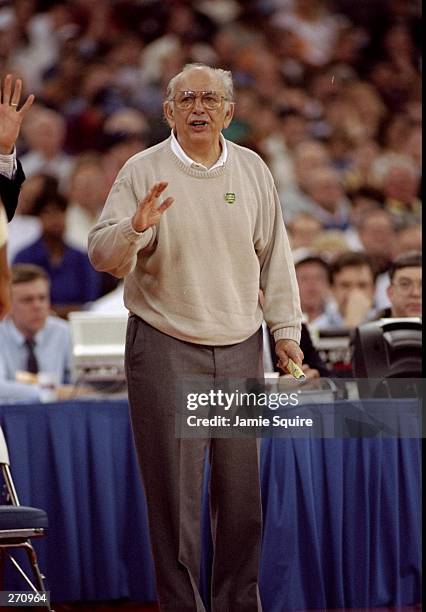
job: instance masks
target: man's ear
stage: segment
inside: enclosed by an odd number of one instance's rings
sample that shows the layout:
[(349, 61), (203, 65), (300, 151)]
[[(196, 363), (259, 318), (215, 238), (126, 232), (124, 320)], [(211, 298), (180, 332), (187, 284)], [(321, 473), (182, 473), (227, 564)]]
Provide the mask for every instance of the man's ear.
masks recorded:
[(166, 100), (163, 104), (163, 108), (164, 116), (171, 129), (174, 129), (175, 125), (173, 106), (172, 102)]
[(227, 128), (230, 124), (232, 120), (234, 113), (235, 107), (235, 103), (231, 102), (228, 102), (228, 107), (225, 114), (223, 129)]

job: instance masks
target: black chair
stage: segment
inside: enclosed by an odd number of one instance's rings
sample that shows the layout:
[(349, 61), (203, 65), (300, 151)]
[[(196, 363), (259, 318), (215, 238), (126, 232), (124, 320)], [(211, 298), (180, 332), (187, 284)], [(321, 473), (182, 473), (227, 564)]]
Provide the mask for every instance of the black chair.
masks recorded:
[[(38, 508), (21, 506), (15, 488), (10, 469), (9, 453), (2, 429), (0, 428), (0, 466), (4, 482), (7, 504), (0, 506), (0, 581), (3, 582), (4, 561), (8, 558), (26, 583), (35, 594), (40, 594), (39, 605), (52, 612), (44, 584), (44, 577), (40, 571), (36, 553), (29, 538), (41, 537), (45, 534), (48, 524), (48, 519), (45, 511)], [(13, 549), (22, 549), (27, 553), (34, 577), (35, 585), (30, 578), (12, 554)]]

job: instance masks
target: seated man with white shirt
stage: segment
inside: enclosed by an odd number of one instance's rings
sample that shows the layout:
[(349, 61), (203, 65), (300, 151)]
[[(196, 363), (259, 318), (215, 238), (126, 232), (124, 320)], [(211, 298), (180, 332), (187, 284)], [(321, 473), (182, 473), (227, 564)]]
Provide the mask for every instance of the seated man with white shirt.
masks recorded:
[(38, 266), (27, 264), (17, 264), (11, 267), (11, 310), (7, 319), (0, 323), (0, 401), (39, 400), (41, 392), (37, 382), (38, 375), (42, 373), (51, 375), (60, 384), (69, 383), (72, 351), (71, 338), (68, 323), (55, 316), (50, 316), (49, 279), (44, 270)]

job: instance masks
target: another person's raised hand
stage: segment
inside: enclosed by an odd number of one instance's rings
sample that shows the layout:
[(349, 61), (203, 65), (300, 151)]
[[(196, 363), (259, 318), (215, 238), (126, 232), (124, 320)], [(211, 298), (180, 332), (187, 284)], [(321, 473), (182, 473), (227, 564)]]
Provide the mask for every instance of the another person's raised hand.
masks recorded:
[(18, 78), (13, 84), (13, 76), (9, 73), (0, 84), (0, 154), (8, 154), (12, 153), (15, 143), (18, 137), (21, 126), (25, 116), (32, 105), (34, 100), (34, 95), (29, 95), (20, 109), (19, 107), (22, 89), (22, 80)]
[(170, 207), (174, 200), (172, 197), (167, 197), (160, 205), (158, 198), (168, 185), (169, 184), (164, 181), (155, 184), (148, 192), (146, 196), (141, 201), (132, 219), (132, 224), (134, 231), (141, 232), (158, 223), (165, 210)]
[(369, 312), (373, 305), (373, 301), (372, 296), (370, 296), (360, 289), (357, 288), (352, 290), (348, 297), (344, 315), (345, 324), (350, 328), (354, 328), (364, 322)]

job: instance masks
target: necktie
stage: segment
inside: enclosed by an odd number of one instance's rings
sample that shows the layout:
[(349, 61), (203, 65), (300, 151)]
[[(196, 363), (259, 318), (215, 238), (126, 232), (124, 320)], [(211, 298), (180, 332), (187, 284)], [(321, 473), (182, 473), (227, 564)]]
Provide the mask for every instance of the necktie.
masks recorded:
[(27, 371), (34, 374), (38, 374), (38, 364), (36, 356), (34, 351), (35, 343), (34, 339), (27, 338), (25, 343), (27, 350)]

